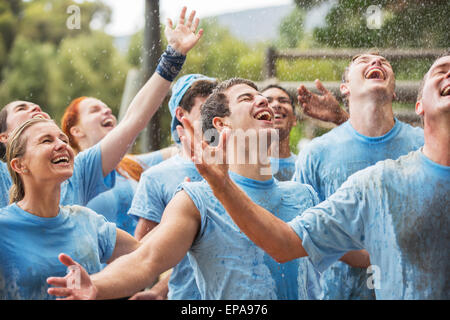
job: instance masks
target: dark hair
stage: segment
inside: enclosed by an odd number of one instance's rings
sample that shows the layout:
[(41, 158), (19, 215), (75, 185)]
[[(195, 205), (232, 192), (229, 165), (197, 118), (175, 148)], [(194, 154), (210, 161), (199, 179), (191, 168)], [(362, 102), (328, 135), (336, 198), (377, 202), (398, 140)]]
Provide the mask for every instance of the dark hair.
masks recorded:
[[(0, 112), (0, 133), (6, 132), (7, 128), (7, 115), (8, 115), (6, 106), (2, 108), (2, 109)], [(6, 147), (6, 145), (5, 144), (0, 142), (0, 157), (2, 161), (5, 161)]]
[[(418, 101), (422, 99), (424, 85), (427, 79), (429, 73), (429, 69), (425, 74), (420, 83), (418, 91), (417, 100)], [(447, 51), (447, 52), (441, 55), (434, 60), (430, 67), (431, 70), (431, 66), (434, 65), (435, 62), (440, 59), (447, 56), (450, 56), (450, 51)]]
[(217, 81), (205, 80), (198, 80), (192, 84), (192, 85), (186, 92), (181, 100), (179, 104), (181, 107), (189, 113), (194, 105), (195, 97), (207, 97), (211, 94), (213, 90), (217, 85)]
[(290, 102), (291, 105), (295, 116), (296, 113), (295, 108), (295, 100), (292, 94), (284, 88), (276, 84), (270, 84), (260, 91), (262, 93), (267, 90), (273, 88), (278, 89), (286, 93), (289, 98)]
[(205, 137), (207, 142), (210, 143), (216, 142), (214, 138), (218, 132), (213, 125), (213, 119), (216, 117), (225, 117), (230, 115), (231, 113), (229, 109), (229, 101), (225, 93), (225, 91), (232, 87), (236, 85), (243, 84), (247, 85), (257, 90), (258, 90), (257, 86), (251, 81), (246, 79), (238, 78), (232, 78), (222, 82), (217, 85), (205, 102), (201, 109), (201, 113), (202, 129), (203, 133), (207, 132), (209, 133), (214, 132), (214, 134), (209, 137)]

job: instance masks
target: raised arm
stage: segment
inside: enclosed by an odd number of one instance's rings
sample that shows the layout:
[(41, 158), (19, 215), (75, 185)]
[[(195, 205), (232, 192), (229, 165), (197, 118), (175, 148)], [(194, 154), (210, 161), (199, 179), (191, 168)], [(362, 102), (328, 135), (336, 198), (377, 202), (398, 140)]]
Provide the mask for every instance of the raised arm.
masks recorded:
[[(302, 241), (289, 225), (275, 216), (267, 210), (256, 204), (232, 181), (228, 174), (228, 165), (226, 162), (226, 142), (229, 135), (229, 131), (225, 130), (221, 132), (219, 144), (216, 148), (208, 145), (203, 141), (198, 136), (194, 138), (194, 131), (192, 125), (187, 119), (183, 118), (182, 121), (184, 128), (178, 125), (177, 129), (183, 146), (188, 153), (193, 155), (192, 159), (195, 164), (198, 171), (208, 183), (219, 201), (221, 202), (227, 212), (242, 231), (257, 245), (265, 251), (278, 262), (284, 262), (307, 255), (302, 245)], [(220, 164), (209, 161), (203, 156), (216, 154), (219, 153), (223, 156)], [(220, 159), (213, 155), (212, 159)]]
[(305, 114), (313, 118), (324, 121), (334, 123), (339, 125), (347, 121), (349, 116), (347, 112), (340, 107), (339, 103), (331, 92), (326, 89), (320, 81), (321, 80), (316, 79), (315, 84), (321, 95), (315, 94), (306, 89), (305, 85), (300, 85), (297, 91), (298, 93), (298, 101), (300, 106)]
[[(57, 287), (48, 289), (49, 294), (65, 297), (69, 299), (112, 299), (131, 296), (154, 282), (161, 273), (176, 265), (187, 253), (200, 227), (200, 214), (192, 201), (185, 192), (181, 191), (175, 195), (166, 208), (160, 224), (138, 249), (117, 259), (100, 272), (91, 276), (77, 264), (67, 256), (62, 255), (60, 259), (67, 267), (76, 266), (80, 272), (73, 272), (63, 278), (48, 278), (47, 282)], [(78, 286), (69, 286), (73, 281), (73, 276), (79, 274)]]
[(178, 25), (174, 28), (171, 20), (169, 18), (164, 32), (168, 42), (168, 48), (163, 55), (156, 71), (139, 91), (130, 104), (124, 117), (120, 122), (101, 142), (102, 161), (103, 173), (105, 176), (114, 169), (125, 154), (136, 138), (140, 131), (144, 129), (163, 101), (170, 87), (172, 81), (181, 69), (187, 53), (199, 40), (203, 32), (201, 28), (196, 35), (196, 31), (199, 23), (199, 18), (194, 19), (195, 15), (195, 10), (191, 13), (185, 22), (186, 8), (185, 6), (181, 12)]

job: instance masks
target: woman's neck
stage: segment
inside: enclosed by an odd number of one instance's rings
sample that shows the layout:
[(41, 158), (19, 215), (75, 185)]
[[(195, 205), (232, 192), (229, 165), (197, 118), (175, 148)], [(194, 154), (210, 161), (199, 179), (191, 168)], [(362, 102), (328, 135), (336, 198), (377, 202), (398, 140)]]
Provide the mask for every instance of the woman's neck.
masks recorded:
[(32, 186), (28, 184), (25, 188), (25, 195), (23, 199), (17, 202), (17, 205), (24, 210), (34, 215), (41, 217), (48, 218), (55, 217), (59, 214), (60, 191), (60, 184), (53, 186), (44, 185), (36, 186)]

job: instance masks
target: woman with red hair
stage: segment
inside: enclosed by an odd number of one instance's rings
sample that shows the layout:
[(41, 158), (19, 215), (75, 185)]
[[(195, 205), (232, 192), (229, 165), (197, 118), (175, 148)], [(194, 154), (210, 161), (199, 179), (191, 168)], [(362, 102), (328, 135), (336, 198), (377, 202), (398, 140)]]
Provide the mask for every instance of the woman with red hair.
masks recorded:
[[(116, 177), (116, 182), (113, 188), (100, 194), (88, 202), (86, 206), (94, 211), (102, 214), (110, 221), (115, 223), (120, 228), (133, 235), (137, 221), (127, 214), (131, 204), (137, 184), (143, 171), (149, 167), (158, 163), (172, 156), (177, 151), (177, 147), (170, 147), (161, 150), (140, 155), (133, 155), (127, 154), (119, 163), (115, 169)], [(100, 141), (112, 130), (116, 127), (117, 121), (110, 108), (100, 100), (92, 97), (80, 97), (73, 100), (67, 108), (61, 120), (61, 126), (64, 133), (68, 136), (70, 145), (76, 153), (81, 152), (92, 147)]]

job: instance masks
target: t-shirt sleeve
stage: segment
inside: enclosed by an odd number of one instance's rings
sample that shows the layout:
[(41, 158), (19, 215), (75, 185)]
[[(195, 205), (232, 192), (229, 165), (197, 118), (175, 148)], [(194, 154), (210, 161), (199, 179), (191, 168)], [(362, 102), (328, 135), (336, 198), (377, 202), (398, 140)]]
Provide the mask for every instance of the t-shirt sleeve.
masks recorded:
[(116, 223), (108, 222), (104, 216), (97, 214), (92, 214), (95, 220), (96, 227), (98, 239), (99, 254), (101, 263), (105, 263), (109, 260), (115, 248), (116, 242)]
[(370, 211), (371, 202), (369, 189), (364, 187), (363, 179), (356, 174), (348, 179), (337, 191), (326, 200), (316, 206), (306, 210), (299, 216), (288, 223), (302, 240), (302, 244), (308, 254), (313, 265), (321, 272), (340, 258), (348, 251), (363, 249), (365, 236), (364, 227), (364, 221)]
[(165, 191), (163, 189), (163, 185), (157, 177), (150, 174), (143, 173), (136, 189), (135, 195), (134, 195), (131, 206), (128, 212), (129, 215), (136, 219), (142, 218), (159, 223), (160, 223), (164, 210), (167, 204), (166, 201)]
[(75, 158), (74, 169), (74, 173), (71, 179), (74, 186), (73, 192), (78, 192), (80, 193), (78, 197), (72, 197), (80, 199), (80, 205), (85, 205), (93, 198), (99, 194), (114, 187), (115, 183), (115, 169), (105, 177), (103, 177), (102, 158), (100, 143), (99, 143), (94, 146), (78, 154)]
[(133, 155), (133, 156), (141, 165), (145, 169), (146, 169), (159, 163), (163, 161), (163, 156), (160, 150), (152, 152), (138, 155)]
[(201, 226), (196, 238), (194, 242), (200, 238), (203, 234), (203, 233), (207, 218), (207, 203), (204, 201), (210, 196), (207, 191), (204, 187), (205, 186), (204, 182), (182, 182), (177, 188), (175, 194), (180, 191), (184, 190), (191, 199), (198, 210), (201, 216)]

